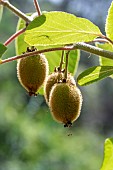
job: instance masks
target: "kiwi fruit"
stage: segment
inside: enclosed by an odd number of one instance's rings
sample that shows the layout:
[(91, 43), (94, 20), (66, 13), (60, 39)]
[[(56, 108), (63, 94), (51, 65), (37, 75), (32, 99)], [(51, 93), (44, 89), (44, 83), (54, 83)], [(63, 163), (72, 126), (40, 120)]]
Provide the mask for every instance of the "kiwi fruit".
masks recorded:
[[(48, 72), (48, 63), (46, 58), (45, 55), (41, 54), (38, 54), (40, 55), (26, 57), (24, 58), (19, 59), (17, 63), (17, 76), (20, 83), (28, 92), (30, 96), (34, 95), (35, 97), (37, 94), (37, 92), (39, 89), (43, 84), (47, 76)], [(31, 52), (33, 50), (27, 49), (27, 52)]]
[(50, 110), (52, 115), (55, 120), (59, 122), (64, 124), (64, 127), (70, 127), (75, 120), (79, 117), (81, 109), (82, 103), (82, 97), (81, 93), (79, 89), (76, 85), (67, 82), (65, 83), (56, 83), (52, 88), (50, 93), (49, 104)]
[(64, 72), (63, 71), (59, 71), (55, 69), (55, 71), (47, 77), (44, 88), (45, 94), (44, 94), (47, 104), (49, 101), (49, 95), (52, 88), (54, 84), (65, 81), (71, 84), (77, 85), (76, 84), (74, 78), (70, 73), (68, 73), (66, 81), (64, 78)]
[(63, 77), (63, 73), (56, 71), (52, 73), (47, 77), (44, 87), (44, 94), (47, 104), (49, 101), (49, 96), (51, 89), (54, 84), (59, 82), (62, 81)]
[(66, 82), (68, 83), (76, 86), (76, 83), (73, 76), (72, 77), (71, 73), (68, 73), (67, 76)]

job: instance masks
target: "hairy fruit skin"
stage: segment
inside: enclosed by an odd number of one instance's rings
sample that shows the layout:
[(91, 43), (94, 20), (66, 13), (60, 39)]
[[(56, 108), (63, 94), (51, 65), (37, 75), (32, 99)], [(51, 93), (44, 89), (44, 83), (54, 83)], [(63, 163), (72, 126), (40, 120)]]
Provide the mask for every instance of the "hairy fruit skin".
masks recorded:
[(65, 127), (71, 126), (74, 121), (79, 117), (81, 109), (82, 103), (82, 96), (80, 90), (74, 85), (72, 85), (68, 83), (59, 83), (54, 85), (50, 93), (50, 97), (49, 104), (51, 112), (52, 115), (55, 120), (61, 123), (63, 123)]
[(54, 72), (48, 76), (46, 81), (45, 84), (44, 91), (45, 91), (44, 95), (47, 103), (49, 102), (49, 97), (52, 86), (57, 83), (63, 79), (63, 73), (55, 72)]
[(76, 87), (76, 83), (73, 76), (69, 73), (68, 72), (66, 82), (72, 85), (75, 85)]
[[(52, 88), (54, 85), (55, 84), (59, 82), (63, 82), (64, 78), (64, 73), (57, 71), (55, 72), (54, 72), (48, 76), (46, 81), (45, 84), (45, 88), (44, 89), (45, 93), (45, 97), (47, 104), (49, 101), (50, 92)], [(75, 81), (73, 77), (69, 72), (66, 80), (66, 82), (68, 82), (70, 84), (76, 85)]]
[(39, 54), (41, 55), (32, 56), (19, 59), (17, 63), (17, 75), (18, 79), (21, 84), (28, 92), (30, 96), (32, 95), (36, 95), (39, 88), (41, 87), (45, 80), (47, 76), (48, 72), (48, 64), (47, 60), (43, 54)]

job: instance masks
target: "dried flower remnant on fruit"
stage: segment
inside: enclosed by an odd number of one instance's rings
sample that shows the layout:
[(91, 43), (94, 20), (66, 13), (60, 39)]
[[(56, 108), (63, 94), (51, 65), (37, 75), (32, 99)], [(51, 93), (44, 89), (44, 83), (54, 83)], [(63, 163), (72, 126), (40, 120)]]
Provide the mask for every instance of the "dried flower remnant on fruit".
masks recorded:
[(73, 122), (79, 117), (81, 109), (82, 103), (82, 96), (80, 90), (76, 86), (69, 83), (58, 83), (54, 85), (50, 93), (50, 97), (49, 104), (51, 113), (54, 119), (59, 122), (64, 124), (64, 127), (71, 127)]
[[(48, 63), (46, 58), (45, 55), (41, 54), (40, 55), (32, 56), (27, 57), (19, 59), (17, 63), (17, 76), (20, 83), (28, 92), (30, 96), (34, 95), (35, 97), (37, 94), (37, 92), (41, 86), (42, 86), (45, 81), (46, 78), (48, 74)], [(34, 51), (37, 49), (33, 47), (29, 48), (27, 48), (27, 53), (30, 52)]]

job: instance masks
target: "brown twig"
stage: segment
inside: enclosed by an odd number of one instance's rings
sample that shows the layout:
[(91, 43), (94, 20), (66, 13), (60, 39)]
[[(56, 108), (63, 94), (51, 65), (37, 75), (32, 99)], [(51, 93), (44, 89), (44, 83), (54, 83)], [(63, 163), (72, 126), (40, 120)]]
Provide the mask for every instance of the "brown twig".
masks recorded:
[(102, 49), (85, 43), (80, 42), (82, 43), (78, 43), (71, 45), (63, 47), (51, 48), (49, 48), (41, 50), (28, 53), (27, 53), (20, 55), (9, 58), (2, 60), (0, 64), (6, 63), (9, 62), (25, 57), (34, 56), (38, 54), (43, 53), (55, 51), (58, 51), (67, 50), (67, 51), (79, 49), (79, 50), (83, 50), (83, 51), (91, 53), (96, 55), (105, 57), (106, 58), (113, 59), (113, 52), (112, 52), (105, 50)]
[(39, 16), (42, 14), (41, 11), (38, 0), (34, 0), (34, 4), (37, 12)]

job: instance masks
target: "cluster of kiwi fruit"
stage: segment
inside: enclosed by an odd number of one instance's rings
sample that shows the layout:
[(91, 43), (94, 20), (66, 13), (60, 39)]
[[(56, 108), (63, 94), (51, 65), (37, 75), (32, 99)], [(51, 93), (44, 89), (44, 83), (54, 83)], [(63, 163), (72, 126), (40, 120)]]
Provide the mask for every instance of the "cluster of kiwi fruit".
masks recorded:
[(54, 119), (55, 120), (59, 122), (64, 124), (64, 127), (68, 127), (72, 126), (72, 123), (79, 117), (81, 109), (82, 101), (82, 97), (81, 93), (79, 89), (76, 85), (75, 81), (73, 77), (69, 72), (66, 80), (64, 76), (64, 71), (57, 71), (55, 69), (54, 73), (50, 74), (47, 79), (45, 85), (45, 98), (47, 103), (50, 108), (51, 113)]
[[(71, 127), (72, 123), (79, 117), (81, 109), (82, 103), (82, 97), (81, 93), (79, 89), (76, 85), (76, 83), (73, 76), (69, 73), (65, 74), (66, 68), (60, 68), (62, 67), (55, 68), (54, 72), (49, 75), (48, 74), (48, 63), (46, 58), (43, 54), (39, 54), (39, 55), (22, 58), (18, 60), (17, 65), (17, 76), (21, 84), (28, 92), (31, 97), (32, 95), (36, 96), (38, 91), (40, 87), (44, 84), (44, 93), (45, 99), (50, 109), (51, 113), (53, 117), (56, 121), (64, 124), (64, 127)], [(27, 48), (27, 49), (26, 53), (31, 52), (37, 50), (37, 49), (33, 47), (31, 48)]]

